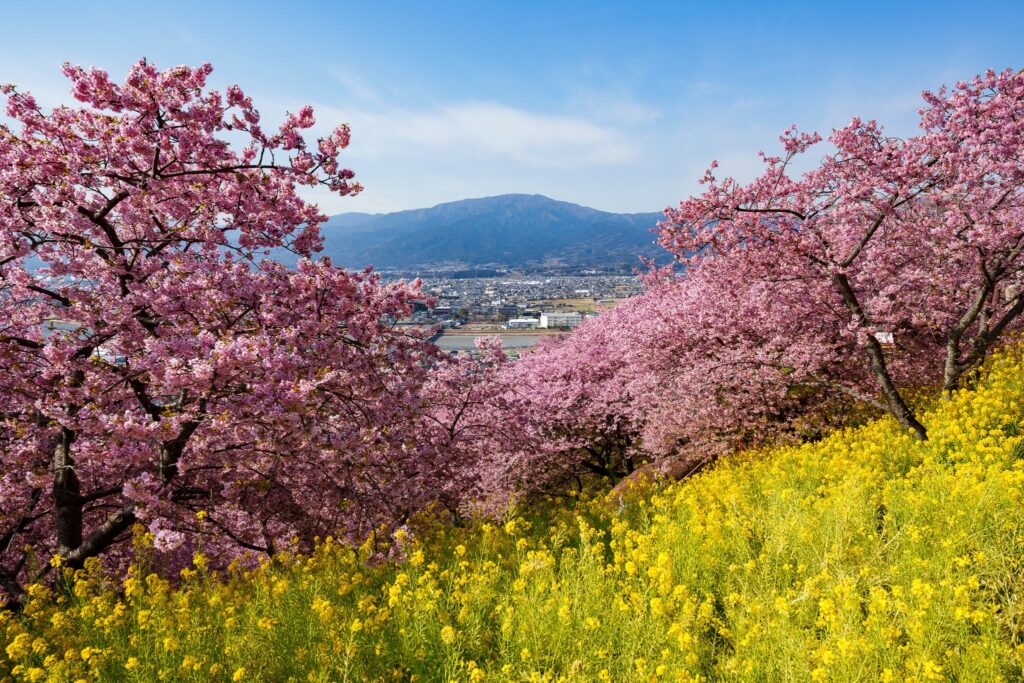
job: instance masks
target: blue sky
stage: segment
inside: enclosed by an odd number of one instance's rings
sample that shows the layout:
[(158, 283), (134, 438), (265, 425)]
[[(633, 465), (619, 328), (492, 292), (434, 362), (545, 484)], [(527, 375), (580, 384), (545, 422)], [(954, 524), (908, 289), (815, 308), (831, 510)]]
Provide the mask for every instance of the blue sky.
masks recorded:
[(778, 134), (791, 123), (826, 133), (857, 115), (882, 121), (893, 134), (912, 134), (921, 91), (968, 77), (987, 68), (1024, 67), (1024, 2), (761, 3), (419, 2), (192, 3), (12, 3), (4, 8), (5, 35), (0, 47), (0, 81), (18, 83), (49, 105), (68, 99), (59, 68), (63, 60), (103, 67), (119, 78), (142, 55), (161, 66), (208, 61), (215, 65), (214, 86), (240, 83), (272, 119), (307, 102), (314, 105), (323, 128), (347, 121), (354, 130), (347, 161), (367, 189), (356, 199), (314, 195), (326, 212), (399, 210), (463, 198), (515, 192), (538, 193), (611, 211), (657, 211), (697, 190), (696, 181), (711, 159), (720, 159), (723, 172), (747, 179), (758, 171), (757, 150), (774, 150)]

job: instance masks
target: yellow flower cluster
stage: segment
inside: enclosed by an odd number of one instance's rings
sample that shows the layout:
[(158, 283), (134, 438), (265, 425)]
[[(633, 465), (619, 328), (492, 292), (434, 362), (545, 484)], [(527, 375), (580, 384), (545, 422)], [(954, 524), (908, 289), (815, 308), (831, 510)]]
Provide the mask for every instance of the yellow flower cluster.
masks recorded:
[(518, 511), (496, 526), (482, 521), (456, 526), (425, 518), (401, 533), (402, 561), (366, 562), (372, 548), (354, 550), (327, 539), (311, 557), (284, 556), (256, 567), (216, 575), (202, 555), (176, 586), (138, 567), (122, 582), (112, 583), (94, 563), (75, 575), (68, 593), (34, 586), (23, 615), (0, 614), (0, 682), (29, 681), (703, 681), (724, 680), (897, 681), (994, 681), (1019, 679), (1024, 663), (1024, 364), (1019, 349), (994, 358), (976, 388), (941, 400), (923, 417), (932, 438), (918, 443), (887, 419), (843, 431), (816, 443), (736, 456), (686, 482), (655, 488), (629, 502), (595, 499), (567, 506)]

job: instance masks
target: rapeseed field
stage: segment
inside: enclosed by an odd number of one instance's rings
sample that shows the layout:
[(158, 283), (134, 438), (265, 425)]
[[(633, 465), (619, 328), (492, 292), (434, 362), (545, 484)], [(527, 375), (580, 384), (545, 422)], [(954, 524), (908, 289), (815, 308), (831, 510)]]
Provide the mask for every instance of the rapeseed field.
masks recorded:
[(0, 681), (38, 681), (1005, 681), (1021, 680), (1024, 650), (1024, 361), (1020, 348), (997, 355), (971, 389), (937, 401), (923, 417), (931, 439), (918, 443), (888, 418), (842, 431), (815, 443), (748, 453), (724, 460), (690, 480), (617, 498), (602, 497), (458, 525), (422, 520), (397, 534), (385, 560), (369, 544), (356, 550), (326, 538), (311, 556), (282, 555), (254, 566), (213, 573), (203, 555), (173, 583), (147, 570), (148, 536), (137, 533), (138, 562), (126, 580), (111, 579), (93, 564), (71, 578), (67, 592), (35, 585), (23, 615), (0, 612)]

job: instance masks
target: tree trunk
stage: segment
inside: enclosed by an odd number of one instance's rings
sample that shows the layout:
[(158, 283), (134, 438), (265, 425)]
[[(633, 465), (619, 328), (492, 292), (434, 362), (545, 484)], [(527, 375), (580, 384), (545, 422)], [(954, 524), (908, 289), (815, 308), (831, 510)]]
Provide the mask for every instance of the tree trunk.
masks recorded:
[(16, 576), (14, 576), (2, 568), (0, 568), (0, 588), (6, 595), (5, 602), (0, 602), (0, 609), (9, 610), (15, 612), (21, 612), (24, 607), (25, 600), (27, 596), (24, 589), (18, 581)]
[(947, 395), (959, 388), (961, 380), (964, 374), (980, 366), (989, 350), (1013, 321), (1024, 312), (1024, 295), (1016, 295), (1012, 305), (989, 327), (987, 321), (981, 321), (972, 348), (965, 358), (961, 358), (961, 344), (968, 329), (982, 313), (982, 308), (991, 288), (985, 287), (980, 291), (975, 300), (955, 326), (948, 331), (943, 388)]
[(75, 471), (72, 449), (75, 433), (63, 426), (57, 440), (53, 454), (53, 492), (55, 523), (57, 539), (57, 552), (63, 556), (67, 556), (81, 545), (83, 536), (83, 505), (79, 480)]
[(911, 409), (907, 405), (893, 382), (886, 366), (882, 348), (878, 340), (871, 335), (868, 340), (868, 353), (871, 367), (891, 413), (902, 426), (912, 432), (916, 438), (923, 441), (927, 439), (927, 432), (925, 427), (919, 422)]
[(691, 454), (676, 455), (645, 464), (635, 469), (628, 475), (619, 481), (612, 489), (609, 495), (618, 497), (620, 501), (624, 495), (636, 487), (652, 484), (659, 479), (666, 479), (672, 481), (679, 481), (697, 473), (713, 459), (706, 455), (689, 453)]
[(81, 542), (79, 546), (69, 553), (67, 557), (67, 565), (73, 568), (82, 568), (86, 559), (98, 555), (113, 544), (121, 534), (130, 529), (136, 520), (134, 503), (127, 503), (93, 530), (91, 534)]
[[(891, 414), (902, 426), (909, 430), (920, 440), (927, 440), (927, 431), (907, 405), (893, 381), (886, 362), (881, 344), (871, 333), (867, 335), (867, 351), (870, 367)], [(868, 329), (871, 324), (859, 302), (847, 276), (843, 273), (832, 272), (830, 276), (840, 293), (849, 311), (862, 329)]]

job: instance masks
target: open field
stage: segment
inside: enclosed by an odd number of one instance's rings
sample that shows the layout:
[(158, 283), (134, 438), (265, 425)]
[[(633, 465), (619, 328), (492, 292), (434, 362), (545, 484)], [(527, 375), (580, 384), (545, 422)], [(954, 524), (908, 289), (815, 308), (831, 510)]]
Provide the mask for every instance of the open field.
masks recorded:
[(613, 307), (622, 299), (595, 299), (591, 297), (581, 297), (579, 298), (568, 298), (545, 300), (536, 302), (533, 304), (542, 310), (559, 312), (564, 311), (577, 311), (583, 313), (592, 313)]

